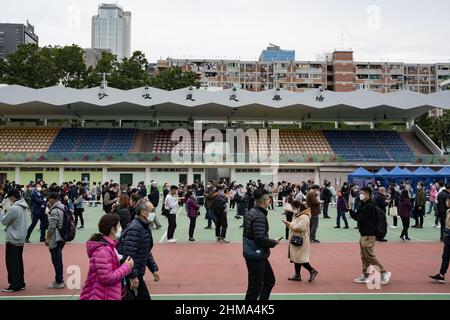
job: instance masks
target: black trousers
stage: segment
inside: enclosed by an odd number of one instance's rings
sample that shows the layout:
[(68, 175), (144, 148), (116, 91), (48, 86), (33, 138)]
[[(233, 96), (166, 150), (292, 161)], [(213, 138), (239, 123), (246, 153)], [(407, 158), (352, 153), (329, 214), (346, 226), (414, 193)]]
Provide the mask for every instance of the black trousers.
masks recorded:
[(330, 202), (329, 201), (325, 201), (323, 204), (323, 211), (324, 217), (328, 217), (328, 211)]
[(415, 209), (414, 207), (414, 215), (415, 225), (418, 226), (423, 226), (425, 211), (425, 207), (424, 205), (420, 211), (417, 206)]
[(450, 231), (446, 231), (446, 233), (444, 239), (444, 248), (443, 252), (442, 261), (440, 272), (440, 274), (445, 276), (445, 275), (447, 272), (449, 267), (450, 255)]
[(23, 246), (14, 246), (6, 243), (5, 254), (6, 265), (8, 276), (8, 281), (11, 289), (16, 290), (20, 290), (25, 287), (24, 276), (23, 253)]
[(400, 236), (400, 237), (404, 237), (404, 236), (408, 238), (408, 231), (410, 224), (410, 217), (401, 217), (403, 228), (402, 232)]
[[(285, 211), (286, 217), (286, 221), (291, 222), (292, 222), (293, 216), (293, 212), (291, 212)], [(289, 237), (289, 228), (285, 227), (285, 238), (288, 239)]]
[(444, 238), (446, 227), (445, 223), (446, 221), (446, 217), (444, 216), (439, 216), (440, 228), (440, 232), (441, 230), (440, 235), (441, 233), (440, 239), (443, 240), (444, 240)]
[(38, 216), (32, 215), (32, 222), (28, 229), (26, 239), (30, 239), (31, 234), (36, 226), (38, 221), (40, 221), (40, 240), (41, 242), (45, 241), (46, 233), (46, 229), (47, 231), (49, 223), (48, 221), (48, 217), (46, 214), (42, 214), (44, 215)]
[(227, 218), (227, 214), (228, 213), (224, 212), (220, 214), (215, 214), (216, 219), (217, 221), (215, 225), (215, 233), (217, 238), (221, 237), (219, 238), (225, 239), (228, 225)]
[(307, 269), (310, 273), (315, 269), (309, 264), (311, 263), (306, 263), (298, 264), (300, 263), (296, 263), (294, 264), (295, 270), (295, 274), (298, 275), (300, 274), (302, 265), (305, 269)]
[(82, 226), (84, 226), (84, 219), (83, 215), (84, 209), (82, 208), (75, 208), (74, 212), (75, 222), (76, 227), (78, 224), (78, 218), (80, 219), (81, 225)]
[(269, 209), (273, 210), (274, 208), (274, 197), (272, 196), (269, 197), (270, 199)]
[(173, 239), (174, 233), (177, 226), (176, 221), (176, 215), (174, 214), (170, 214), (170, 212), (167, 216), (168, 222), (168, 231), (167, 236), (168, 240)]
[(250, 301), (262, 300), (263, 301), (269, 300), (270, 295), (273, 288), (275, 284), (275, 276), (272, 269), (268, 259), (258, 260), (255, 261), (246, 259), (246, 263), (248, 272), (248, 287), (246, 295), (245, 300)]
[(64, 281), (63, 259), (62, 255), (62, 251), (65, 245), (65, 242), (61, 241), (59, 243), (58, 241), (56, 248), (50, 250), (51, 257), (52, 263), (54, 267), (55, 273), (55, 282), (59, 284), (63, 283)]
[(230, 209), (234, 209), (235, 207), (235, 200), (231, 199), (230, 200)]
[(191, 239), (193, 238), (195, 229), (196, 223), (197, 218), (188, 218), (190, 219), (189, 230), (189, 238)]
[[(132, 294), (132, 299), (135, 300), (151, 300), (150, 294), (147, 287), (143, 277), (142, 275), (138, 275), (139, 283), (139, 285), (137, 289), (136, 288), (137, 295), (135, 294), (135, 290), (131, 290)], [(129, 290), (130, 288), (130, 281), (127, 277), (126, 280), (126, 285)]]

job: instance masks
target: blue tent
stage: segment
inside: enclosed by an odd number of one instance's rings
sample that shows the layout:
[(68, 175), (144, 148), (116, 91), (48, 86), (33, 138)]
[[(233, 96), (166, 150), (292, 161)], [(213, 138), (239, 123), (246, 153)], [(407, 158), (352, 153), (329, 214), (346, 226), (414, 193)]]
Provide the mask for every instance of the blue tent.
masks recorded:
[(388, 169), (387, 171), (384, 167), (379, 170), (379, 171), (375, 173), (376, 178), (375, 179), (376, 181), (380, 181), (382, 186), (387, 187), (389, 183), (387, 177), (388, 179), (389, 173)]
[(437, 176), (439, 180), (444, 180), (445, 183), (449, 183), (450, 181), (450, 167), (448, 166), (447, 166), (436, 172), (436, 176)]
[(424, 183), (428, 186), (430, 183), (435, 182), (436, 174), (434, 171), (429, 168), (425, 168), (421, 167), (419, 168), (413, 172), (414, 178), (413, 177), (414, 185), (415, 187), (419, 181), (420, 183), (420, 181)]
[(399, 184), (403, 182), (406, 179), (411, 179), (415, 176), (412, 173), (412, 172), (405, 168), (406, 169), (401, 169), (400, 167), (396, 167), (390, 171), (387, 177), (387, 178), (390, 183), (394, 182)]
[(370, 183), (373, 184), (375, 183), (375, 175), (362, 167), (356, 170), (348, 176), (349, 183), (352, 184), (358, 185), (359, 187), (363, 187)]
[(436, 176), (436, 172), (430, 168), (428, 167), (426, 168), (425, 169), (425, 170), (434, 176)]

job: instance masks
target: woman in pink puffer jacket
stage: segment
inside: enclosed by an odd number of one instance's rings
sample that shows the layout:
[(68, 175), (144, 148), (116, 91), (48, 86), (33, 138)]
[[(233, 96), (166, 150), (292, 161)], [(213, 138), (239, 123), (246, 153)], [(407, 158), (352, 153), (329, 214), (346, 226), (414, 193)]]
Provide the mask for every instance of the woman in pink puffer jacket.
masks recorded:
[(88, 275), (83, 287), (80, 300), (122, 300), (122, 279), (129, 274), (133, 267), (134, 263), (132, 259), (128, 257), (124, 263), (120, 266), (120, 258), (116, 250), (116, 235), (121, 228), (118, 215), (113, 214), (106, 214), (100, 219), (99, 226), (100, 233), (93, 235), (91, 239), (87, 243), (87, 252), (90, 259), (89, 270)]

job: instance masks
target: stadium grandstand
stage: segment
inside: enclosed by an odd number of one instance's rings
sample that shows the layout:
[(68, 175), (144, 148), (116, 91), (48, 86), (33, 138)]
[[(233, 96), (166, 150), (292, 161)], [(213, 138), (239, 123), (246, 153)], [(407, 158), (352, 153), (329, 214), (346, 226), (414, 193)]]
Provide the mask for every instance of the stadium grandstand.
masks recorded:
[[(113, 180), (136, 185), (140, 180), (149, 184), (151, 179), (172, 183), (189, 183), (223, 178), (242, 183), (260, 178), (263, 182), (278, 181), (327, 180), (338, 186), (362, 163), (371, 171), (398, 166), (414, 169), (425, 165), (435, 169), (448, 165), (450, 158), (414, 123), (414, 119), (436, 108), (450, 109), (450, 90), (427, 95), (406, 91), (384, 94), (369, 91), (333, 92), (319, 89), (302, 93), (295, 93), (278, 89), (255, 93), (235, 88), (212, 92), (202, 89), (187, 88), (170, 92), (148, 87), (126, 91), (105, 87), (77, 90), (59, 86), (41, 89), (32, 89), (14, 85), (0, 87), (0, 184), (7, 180), (23, 184), (42, 179), (59, 183), (70, 180), (103, 181)], [(234, 161), (221, 163), (203, 158), (198, 161), (195, 155), (207, 153), (208, 141), (223, 144), (223, 153), (239, 154), (234, 142), (206, 139), (198, 143), (193, 130), (200, 127), (205, 138), (209, 130), (226, 135), (226, 130), (241, 129), (246, 132), (244, 162), (233, 156)], [(274, 165), (261, 160), (251, 162), (249, 155), (271, 151), (274, 140), (278, 143), (277, 171), (263, 174), (262, 169)], [(184, 161), (175, 161), (171, 155), (176, 145), (184, 152)], [(261, 139), (261, 135), (247, 134), (249, 129), (267, 129), (267, 139)], [(172, 135), (177, 128), (189, 133), (189, 138), (173, 139)], [(279, 130), (275, 139), (273, 129)]]

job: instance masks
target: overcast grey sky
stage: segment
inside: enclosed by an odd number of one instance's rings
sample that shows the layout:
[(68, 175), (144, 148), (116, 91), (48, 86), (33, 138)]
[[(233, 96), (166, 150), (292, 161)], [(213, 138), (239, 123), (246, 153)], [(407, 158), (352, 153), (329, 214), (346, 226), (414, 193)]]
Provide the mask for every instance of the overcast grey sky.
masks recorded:
[[(243, 60), (254, 60), (258, 58), (261, 50), (271, 42), (287, 49), (296, 49), (296, 60), (315, 60), (318, 53), (329, 52), (342, 46), (342, 33), (344, 47), (354, 49), (356, 60), (420, 62), (450, 62), (450, 0), (421, 1), (413, 0), (341, 0), (337, 1), (323, 0), (172, 0), (122, 0), (118, 3), (132, 13), (132, 50), (142, 50), (150, 61), (168, 57), (179, 58), (239, 58)], [(0, 0), (0, 22), (24, 22), (29, 18), (40, 38), (40, 45), (69, 45), (74, 43), (84, 47), (91, 47), (91, 17), (96, 14), (99, 2), (91, 0)]]

